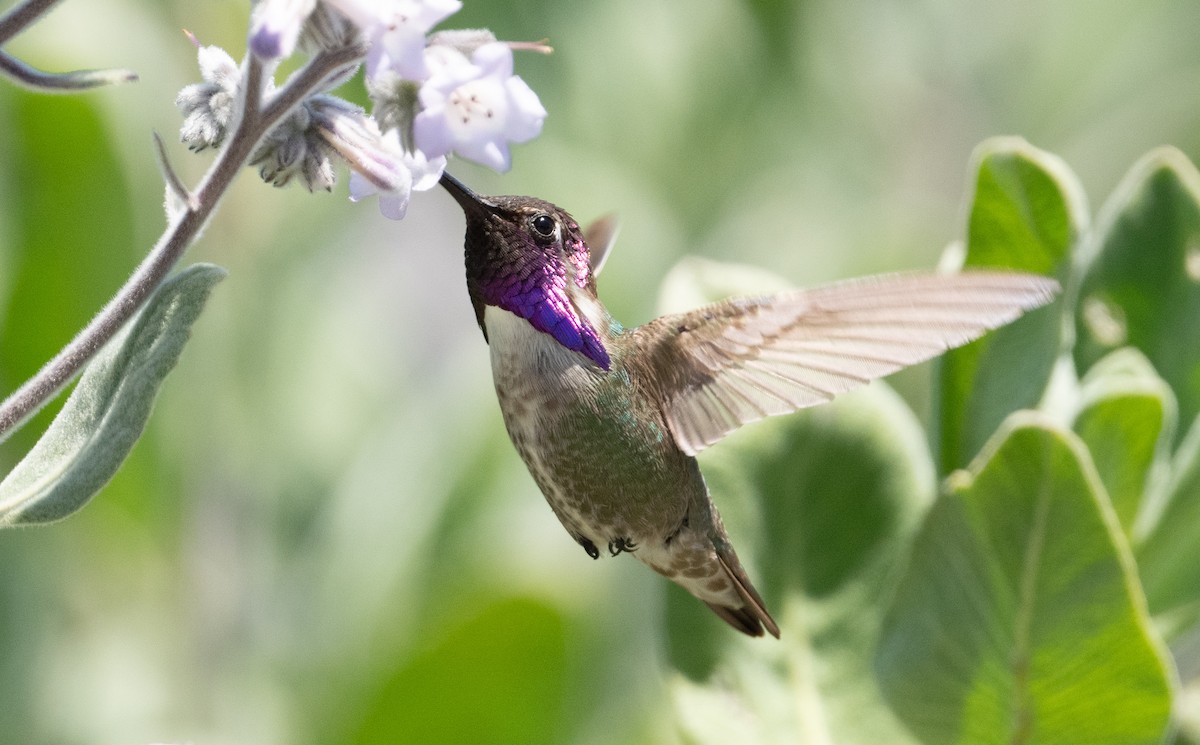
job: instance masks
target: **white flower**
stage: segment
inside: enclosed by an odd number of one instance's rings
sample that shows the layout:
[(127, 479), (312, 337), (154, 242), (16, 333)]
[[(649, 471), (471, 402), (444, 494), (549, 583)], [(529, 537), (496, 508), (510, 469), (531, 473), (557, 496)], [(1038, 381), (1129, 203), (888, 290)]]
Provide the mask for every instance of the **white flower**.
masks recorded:
[(428, 75), (423, 55), (427, 34), (433, 27), (461, 8), (461, 0), (324, 0), (327, 4), (335, 8), (361, 29), (369, 45), (366, 63), (367, 74), (373, 76), (388, 69), (409, 80), (424, 80)]
[(386, 165), (376, 159), (373, 163), (359, 164), (351, 163), (352, 169), (349, 184), (351, 202), (356, 202), (378, 193), (380, 211), (385, 217), (395, 220), (403, 219), (406, 214), (412, 191), (426, 191), (436, 186), (446, 166), (446, 160), (443, 156), (429, 159), (422, 153), (408, 153), (400, 146), (398, 130), (391, 130), (381, 139), (379, 152), (387, 157), (388, 180), (384, 181), (378, 179), (370, 166)]
[(482, 45), (473, 53), (469, 62), (461, 54), (447, 47), (432, 46), (426, 56), (432, 75), (418, 93), (422, 109), (414, 119), (414, 139), (417, 149), (431, 157), (446, 155), (451, 151), (501, 172), (507, 171), (511, 163), (508, 142), (527, 142), (540, 134), (546, 113), (537, 96), (522, 79), (512, 74), (512, 51), (508, 45), (499, 42)]
[(270, 60), (287, 57), (293, 52), (305, 21), (316, 6), (316, 0), (261, 0), (254, 8), (250, 32), (249, 47), (259, 59)]

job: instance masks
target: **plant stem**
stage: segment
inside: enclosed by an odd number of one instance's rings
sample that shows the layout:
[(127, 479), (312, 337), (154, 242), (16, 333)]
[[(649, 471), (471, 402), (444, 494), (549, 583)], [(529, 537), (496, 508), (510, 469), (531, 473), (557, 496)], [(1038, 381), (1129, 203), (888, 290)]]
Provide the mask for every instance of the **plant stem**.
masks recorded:
[(0, 17), (0, 45), (5, 43), (51, 9), (59, 0), (28, 0), (15, 6), (7, 13)]
[(15, 58), (0, 51), (0, 73), (4, 73), (13, 80), (35, 90), (48, 93), (71, 93), (123, 82), (133, 82), (137, 80), (137, 74), (127, 70), (82, 70), (65, 73), (47, 73), (36, 69)]
[[(202, 180), (191, 202), (173, 216), (165, 232), (129, 279), (85, 328), (36, 374), (0, 404), (0, 441), (38, 411), (78, 374), (95, 353), (139, 310), (197, 237), (236, 175), (244, 166), (264, 136), (280, 121), (317, 90), (333, 72), (361, 59), (364, 51), (359, 45), (321, 52), (299, 71), (264, 105), (262, 100), (263, 72), (261, 63), (250, 54), (246, 67), (240, 116), (224, 147)], [(40, 0), (46, 6), (54, 0)]]

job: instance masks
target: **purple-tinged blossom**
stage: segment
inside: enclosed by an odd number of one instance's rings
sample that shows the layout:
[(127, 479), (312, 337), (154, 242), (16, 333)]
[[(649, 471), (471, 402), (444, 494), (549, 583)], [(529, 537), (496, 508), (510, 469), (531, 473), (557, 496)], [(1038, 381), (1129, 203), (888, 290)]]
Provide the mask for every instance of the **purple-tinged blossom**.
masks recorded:
[(364, 120), (358, 127), (344, 125), (337, 134), (328, 130), (322, 130), (322, 134), (330, 141), (351, 166), (350, 185), (350, 199), (356, 202), (378, 193), (380, 211), (385, 217), (395, 220), (403, 219), (406, 214), (412, 191), (426, 191), (436, 186), (446, 165), (445, 157), (429, 159), (422, 153), (408, 153), (401, 147), (398, 130), (392, 130), (381, 136), (371, 120)]
[(291, 55), (295, 48), (305, 21), (316, 6), (317, 0), (260, 0), (255, 7), (252, 16), (249, 39), (249, 48), (259, 58), (265, 60), (281, 59)]
[(374, 76), (389, 70), (408, 80), (425, 80), (428, 74), (423, 54), (426, 44), (426, 34), (436, 25), (461, 8), (461, 0), (324, 0), (327, 4), (335, 8), (361, 29), (368, 44), (366, 65), (367, 75)]
[(419, 93), (422, 110), (414, 119), (414, 140), (416, 148), (432, 157), (453, 152), (501, 172), (507, 171), (512, 163), (508, 144), (526, 142), (540, 134), (546, 111), (537, 96), (521, 78), (512, 73), (512, 50), (508, 45), (498, 42), (481, 45), (469, 59), (447, 46), (430, 47), (426, 55), (432, 74)]

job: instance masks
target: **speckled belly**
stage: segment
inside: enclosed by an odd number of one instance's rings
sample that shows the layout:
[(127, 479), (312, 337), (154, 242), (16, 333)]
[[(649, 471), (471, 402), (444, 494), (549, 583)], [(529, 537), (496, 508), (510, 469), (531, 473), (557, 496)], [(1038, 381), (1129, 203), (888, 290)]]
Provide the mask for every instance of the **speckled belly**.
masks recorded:
[(585, 537), (601, 548), (624, 538), (636, 543), (662, 539), (680, 524), (686, 510), (689, 475), (684, 456), (665, 442), (662, 424), (637, 420), (630, 407), (597, 400), (590, 395), (548, 396), (546, 391), (523, 381), (497, 378), (497, 391), (510, 437), (551, 506), (572, 535)]
[(705, 489), (694, 461), (676, 448), (658, 412), (645, 405), (638, 407), (633, 397), (638, 395), (627, 374), (615, 364), (612, 372), (601, 371), (567, 350), (544, 345), (534, 336), (532, 349), (501, 347), (492, 339), (493, 376), (508, 433), (539, 487), (567, 530), (577, 539), (586, 538), (601, 549), (624, 538), (635, 544), (661, 540), (679, 527), (693, 491)]

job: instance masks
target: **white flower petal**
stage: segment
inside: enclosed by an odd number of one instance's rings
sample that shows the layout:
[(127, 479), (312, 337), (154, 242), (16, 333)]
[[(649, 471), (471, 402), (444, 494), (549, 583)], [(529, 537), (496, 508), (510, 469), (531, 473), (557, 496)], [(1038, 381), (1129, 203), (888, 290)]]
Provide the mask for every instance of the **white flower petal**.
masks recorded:
[(450, 46), (434, 44), (425, 48), (424, 52), (425, 62), (430, 74), (427, 85), (422, 87), (444, 87), (448, 85), (457, 85), (482, 75), (481, 70), (475, 65), (460, 51)]
[(351, 170), (349, 181), (349, 197), (352, 202), (357, 202), (378, 193), (378, 190), (374, 184), (356, 171)]
[(293, 52), (303, 24), (316, 5), (316, 0), (262, 0), (255, 7), (249, 35), (249, 47), (258, 58), (269, 60), (287, 57)]
[(375, 64), (368, 68), (368, 73), (374, 76), (385, 70), (393, 71), (403, 78), (411, 80), (425, 80), (429, 74), (424, 55), (425, 43), (425, 32), (406, 24), (393, 23), (379, 26), (371, 37), (371, 48), (382, 52), (375, 57)]
[(437, 157), (427, 160), (424, 153), (418, 152), (411, 155), (410, 163), (413, 180), (412, 191), (425, 191), (436, 187), (446, 167), (447, 163), (446, 157)]
[(394, 220), (400, 220), (405, 218), (410, 199), (411, 192), (407, 191), (402, 193), (390, 192), (380, 195), (379, 208), (384, 217)]
[(547, 113), (535, 92), (518, 76), (513, 76), (506, 81), (505, 87), (511, 107), (506, 133), (511, 141), (520, 143), (529, 141), (541, 133), (543, 123)]
[(463, 157), (486, 166), (500, 173), (507, 172), (511, 167), (511, 158), (507, 144), (502, 141), (469, 142), (455, 151)]
[(509, 77), (513, 74), (513, 56), (512, 49), (506, 44), (502, 42), (494, 42), (480, 46), (472, 55), (472, 62), (483, 70), (483, 76), (495, 76), (503, 79)]
[(406, 214), (412, 190), (412, 182), (409, 178), (404, 187), (385, 191), (379, 190), (375, 184), (357, 172), (351, 171), (349, 187), (351, 201), (356, 202), (378, 193), (379, 198), (379, 207), (381, 214), (390, 219), (397, 220), (403, 219)]
[(430, 75), (425, 60), (426, 35), (432, 27), (462, 7), (460, 0), (324, 0), (361, 29), (368, 42), (367, 74), (374, 76), (390, 70), (409, 80), (424, 80)]
[(451, 131), (446, 125), (444, 107), (439, 106), (425, 109), (414, 118), (414, 141), (417, 149), (429, 157), (435, 157), (444, 156), (454, 150), (455, 144)]

